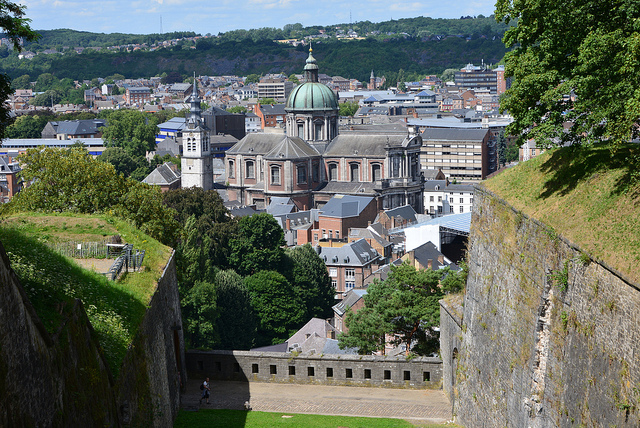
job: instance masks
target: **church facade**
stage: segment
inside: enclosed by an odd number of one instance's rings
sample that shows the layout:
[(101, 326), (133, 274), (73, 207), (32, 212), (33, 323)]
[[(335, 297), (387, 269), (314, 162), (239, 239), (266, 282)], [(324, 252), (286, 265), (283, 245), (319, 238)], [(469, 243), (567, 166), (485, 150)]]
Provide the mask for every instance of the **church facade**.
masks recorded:
[(260, 133), (247, 135), (226, 153), (225, 166), (227, 174), (229, 199), (263, 208), (270, 203), (271, 198), (284, 196), (292, 199), (299, 210), (322, 207), (334, 194), (375, 197), (378, 209), (389, 209), (409, 204), (419, 213), (424, 212), (422, 193), (424, 179), (421, 174), (419, 159), (422, 142), (420, 134), (411, 129), (406, 133), (392, 133), (338, 132), (338, 98), (328, 86), (318, 82), (318, 67), (311, 50), (304, 69), (305, 82), (293, 89), (286, 103), (285, 133)]

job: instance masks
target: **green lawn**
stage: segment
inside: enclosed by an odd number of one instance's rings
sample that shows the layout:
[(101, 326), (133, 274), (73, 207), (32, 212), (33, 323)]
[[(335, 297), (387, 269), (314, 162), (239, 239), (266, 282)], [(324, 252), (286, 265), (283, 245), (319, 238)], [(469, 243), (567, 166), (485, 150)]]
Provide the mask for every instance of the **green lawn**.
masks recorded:
[[(52, 333), (58, 329), (63, 316), (73, 305), (73, 299), (80, 299), (97, 334), (112, 373), (117, 376), (120, 366), (130, 344), (142, 320), (162, 267), (168, 259), (169, 249), (121, 221), (107, 217), (66, 215), (44, 215), (22, 213), (5, 219), (0, 226), (0, 239), (11, 262), (11, 266), (18, 276), (27, 295), (47, 330)], [(117, 281), (108, 281), (103, 275), (81, 268), (73, 260), (58, 254), (47, 246), (46, 242), (58, 242), (75, 238), (81, 240), (96, 240), (116, 233), (121, 235), (124, 242), (133, 243), (135, 248), (147, 250), (142, 272), (129, 274)]]
[[(399, 419), (317, 415), (282, 413), (273, 413), (252, 411), (248, 412), (240, 410), (220, 410), (204, 409), (197, 412), (185, 411), (180, 411), (173, 427), (178, 428), (204, 427), (211, 428), (238, 428), (242, 427), (251, 428), (292, 427), (315, 428), (400, 428), (415, 427), (410, 422)], [(419, 425), (425, 428), (452, 428), (456, 425), (431, 424)]]
[(635, 158), (640, 159), (640, 144), (634, 144), (615, 150), (605, 144), (586, 147), (570, 147), (551, 150), (503, 172), (481, 184), (504, 199), (515, 208), (553, 228), (556, 232), (576, 244), (594, 259), (601, 260), (623, 273), (633, 281), (640, 282), (640, 222), (640, 183), (637, 179), (639, 167), (630, 160)]

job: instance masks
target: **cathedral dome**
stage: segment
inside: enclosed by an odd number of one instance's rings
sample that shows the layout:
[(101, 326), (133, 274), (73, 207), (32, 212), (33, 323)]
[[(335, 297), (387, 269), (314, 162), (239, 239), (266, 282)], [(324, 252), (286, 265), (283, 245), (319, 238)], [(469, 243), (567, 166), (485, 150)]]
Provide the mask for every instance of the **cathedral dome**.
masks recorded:
[(287, 111), (317, 111), (338, 110), (338, 99), (334, 92), (327, 86), (321, 83), (313, 82), (306, 82), (293, 89), (288, 98), (285, 109)]
[(287, 100), (285, 108), (286, 112), (305, 111), (323, 111), (338, 110), (338, 99), (334, 91), (327, 86), (318, 82), (318, 67), (315, 59), (312, 55), (312, 49), (310, 49), (309, 55), (304, 68), (306, 82), (295, 87), (290, 94)]

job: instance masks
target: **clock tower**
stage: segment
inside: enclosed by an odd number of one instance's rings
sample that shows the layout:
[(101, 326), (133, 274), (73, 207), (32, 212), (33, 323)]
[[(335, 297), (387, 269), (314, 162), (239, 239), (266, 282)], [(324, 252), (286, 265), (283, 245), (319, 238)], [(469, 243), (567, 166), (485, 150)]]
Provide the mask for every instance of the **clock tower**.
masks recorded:
[(181, 170), (182, 188), (194, 187), (200, 187), (205, 190), (209, 190), (213, 189), (213, 168), (212, 157), (209, 138), (209, 133), (202, 119), (200, 101), (197, 88), (197, 82), (194, 75), (193, 89), (190, 99), (190, 111), (187, 117), (187, 125), (182, 134), (183, 150), (181, 162)]

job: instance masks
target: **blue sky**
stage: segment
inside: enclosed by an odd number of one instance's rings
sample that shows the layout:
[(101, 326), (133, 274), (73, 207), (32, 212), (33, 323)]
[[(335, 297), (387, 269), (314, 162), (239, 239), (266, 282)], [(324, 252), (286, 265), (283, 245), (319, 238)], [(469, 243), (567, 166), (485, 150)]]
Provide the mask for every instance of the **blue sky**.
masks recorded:
[(108, 33), (117, 32), (142, 34), (159, 33), (162, 25), (162, 32), (181, 31), (192, 31), (203, 34), (225, 32), (230, 30), (269, 27), (281, 28), (286, 24), (299, 22), (306, 26), (345, 23), (352, 22), (368, 20), (374, 22), (421, 16), (437, 18), (457, 18), (461, 16), (482, 14), (487, 16), (493, 13), (495, 0), (472, 0), (457, 3), (461, 6), (451, 7), (451, 3), (438, 0), (409, 1), (391, 0), (354, 0), (350, 2), (334, 0), (320, 0), (313, 2), (298, 0), (87, 0), (23, 0), (18, 2), (27, 6), (26, 14), (32, 21), (32, 29), (43, 30), (63, 28), (85, 31)]

